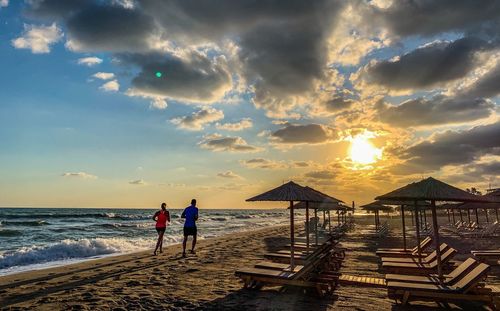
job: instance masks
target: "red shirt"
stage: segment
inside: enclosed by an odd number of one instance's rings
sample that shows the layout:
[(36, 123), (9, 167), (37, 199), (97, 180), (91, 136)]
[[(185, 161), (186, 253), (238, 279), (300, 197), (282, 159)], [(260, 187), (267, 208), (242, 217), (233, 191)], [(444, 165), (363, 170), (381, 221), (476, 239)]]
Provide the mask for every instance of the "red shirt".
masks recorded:
[(170, 218), (169, 213), (170, 212), (161, 210), (162, 211), (158, 211), (155, 215), (156, 219), (156, 228), (166, 228), (167, 224), (167, 222), (170, 222)]

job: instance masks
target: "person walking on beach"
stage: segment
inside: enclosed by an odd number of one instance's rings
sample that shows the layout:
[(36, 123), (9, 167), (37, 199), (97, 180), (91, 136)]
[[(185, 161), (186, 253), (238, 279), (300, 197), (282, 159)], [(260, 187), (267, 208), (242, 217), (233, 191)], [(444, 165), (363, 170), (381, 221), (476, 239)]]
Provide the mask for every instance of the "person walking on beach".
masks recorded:
[(166, 203), (162, 203), (161, 206), (161, 210), (156, 212), (153, 217), (153, 220), (156, 221), (156, 230), (158, 234), (158, 238), (155, 250), (153, 254), (153, 255), (157, 255), (157, 251), (159, 248), (159, 252), (162, 253), (162, 246), (164, 234), (165, 233), (167, 224), (170, 222), (170, 217), (169, 213), (166, 209)]
[(198, 219), (198, 209), (196, 206), (196, 199), (191, 199), (191, 205), (184, 210), (180, 218), (184, 218), (185, 220), (183, 232), (184, 232), (183, 247), (183, 252), (182, 257), (186, 257), (186, 244), (189, 235), (193, 236), (191, 252), (193, 254), (195, 253), (194, 249), (196, 244), (197, 236), (197, 231), (196, 222)]

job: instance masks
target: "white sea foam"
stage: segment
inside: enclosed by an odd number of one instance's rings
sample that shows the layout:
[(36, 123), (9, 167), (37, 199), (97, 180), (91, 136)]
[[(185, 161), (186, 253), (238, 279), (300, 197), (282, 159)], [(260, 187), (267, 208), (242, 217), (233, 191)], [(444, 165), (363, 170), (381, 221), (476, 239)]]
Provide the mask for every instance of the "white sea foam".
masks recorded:
[(144, 239), (128, 240), (117, 238), (94, 238), (96, 239), (64, 240), (58, 243), (42, 246), (24, 247), (14, 251), (3, 253), (0, 257), (0, 269), (10, 268), (16, 266), (22, 266), (47, 262), (52, 261), (91, 257), (116, 253), (127, 253), (147, 249), (153, 246), (153, 241)]

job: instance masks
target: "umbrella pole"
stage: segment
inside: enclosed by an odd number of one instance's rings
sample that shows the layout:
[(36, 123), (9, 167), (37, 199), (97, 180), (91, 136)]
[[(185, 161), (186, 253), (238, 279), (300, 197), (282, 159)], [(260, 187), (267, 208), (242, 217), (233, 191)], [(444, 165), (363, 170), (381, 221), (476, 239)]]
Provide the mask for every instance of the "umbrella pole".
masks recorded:
[(342, 225), (341, 224), (341, 216), (340, 211), (341, 210), (337, 211), (337, 215), (338, 213), (337, 218), (338, 226)]
[(459, 213), (461, 222), (463, 222), (462, 210), (460, 209), (459, 208)]
[(330, 233), (332, 232), (331, 227), (331, 219), (330, 210), (328, 210), (328, 224)]
[(326, 231), (326, 212), (327, 211), (323, 210), (323, 227)]
[(447, 211), (448, 223), (452, 222), (451, 221), (450, 214), (450, 210), (449, 209), (445, 210)]
[(404, 249), (406, 252), (407, 248), (406, 241), (405, 222), (404, 207), (404, 206), (405, 205), (401, 205), (401, 215), (402, 221), (403, 243)]
[(426, 213), (426, 209), (423, 210), (423, 211), (425, 226), (425, 230), (429, 229), (428, 228)]
[(451, 209), (452, 213), (452, 216), (453, 224), (456, 224), (455, 215), (455, 209)]
[(318, 246), (318, 220), (319, 218), (317, 216), (317, 209), (314, 209), (315, 225), (315, 245)]
[(471, 222), (470, 213), (470, 209), (467, 209), (468, 222), (470, 223)]
[(309, 203), (310, 202), (306, 201), (306, 249), (308, 253), (309, 251), (309, 217)]
[(477, 225), (479, 225), (479, 221), (478, 210), (476, 207), (475, 211), (476, 221)]
[(293, 201), (290, 201), (290, 230), (291, 236), (290, 234), (291, 248), (291, 255), (290, 260), (291, 272), (293, 272), (294, 268), (294, 210)]
[(413, 211), (410, 211), (411, 215), (411, 219), (412, 225), (413, 227), (415, 225), (414, 220), (414, 215)]
[(489, 223), (488, 209), (485, 208), (484, 210), (485, 212), (486, 222)]
[(498, 223), (499, 219), (498, 212), (498, 208), (495, 208), (496, 220)]
[(420, 232), (419, 215), (417, 201), (414, 201), (415, 207), (414, 205), (415, 217), (416, 235), (417, 241), (418, 259), (419, 263), (421, 263), (421, 256), (420, 237)]
[(433, 220), (433, 224), (434, 236), (436, 248), (437, 261), (438, 273), (439, 282), (442, 284), (443, 280), (443, 276), (441, 258), (441, 254), (439, 236), (439, 230), (437, 216), (436, 208), (435, 204), (435, 200), (431, 200), (432, 216)]

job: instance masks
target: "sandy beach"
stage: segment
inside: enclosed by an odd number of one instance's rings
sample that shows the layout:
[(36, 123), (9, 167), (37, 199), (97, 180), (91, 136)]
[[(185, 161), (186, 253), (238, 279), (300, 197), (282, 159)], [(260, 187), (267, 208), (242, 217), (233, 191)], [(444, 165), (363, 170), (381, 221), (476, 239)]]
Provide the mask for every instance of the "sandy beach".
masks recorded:
[[(387, 298), (387, 291), (382, 288), (339, 286), (333, 296), (321, 298), (291, 290), (284, 293), (279, 292), (279, 287), (265, 288), (259, 291), (242, 289), (242, 284), (234, 275), (235, 270), (242, 267), (250, 267), (262, 258), (263, 253), (279, 249), (288, 241), (289, 230), (287, 226), (277, 226), (253, 231), (237, 233), (216, 238), (199, 241), (197, 254), (181, 258), (179, 245), (169, 246), (161, 255), (154, 257), (149, 251), (86, 261), (81, 263), (53, 268), (9, 275), (0, 278), (0, 305), (3, 310), (197, 310), (380, 310), (420, 310), (439, 309), (434, 303), (414, 303), (410, 306), (402, 307)], [(355, 275), (384, 277), (378, 269), (378, 260), (374, 252), (379, 247), (401, 246), (398, 216), (390, 219), (391, 230), (389, 236), (381, 239), (373, 234), (372, 217), (356, 217), (356, 227), (341, 240), (341, 246), (347, 248), (346, 260), (340, 272)], [(467, 257), (475, 241), (444, 234), (443, 240), (460, 251), (454, 259), (461, 260)], [(487, 284), (500, 287), (500, 271), (498, 267), (493, 269)], [(483, 248), (492, 248), (500, 244), (500, 238), (481, 240)], [(473, 310), (482, 309), (479, 305), (470, 304), (460, 307)]]

